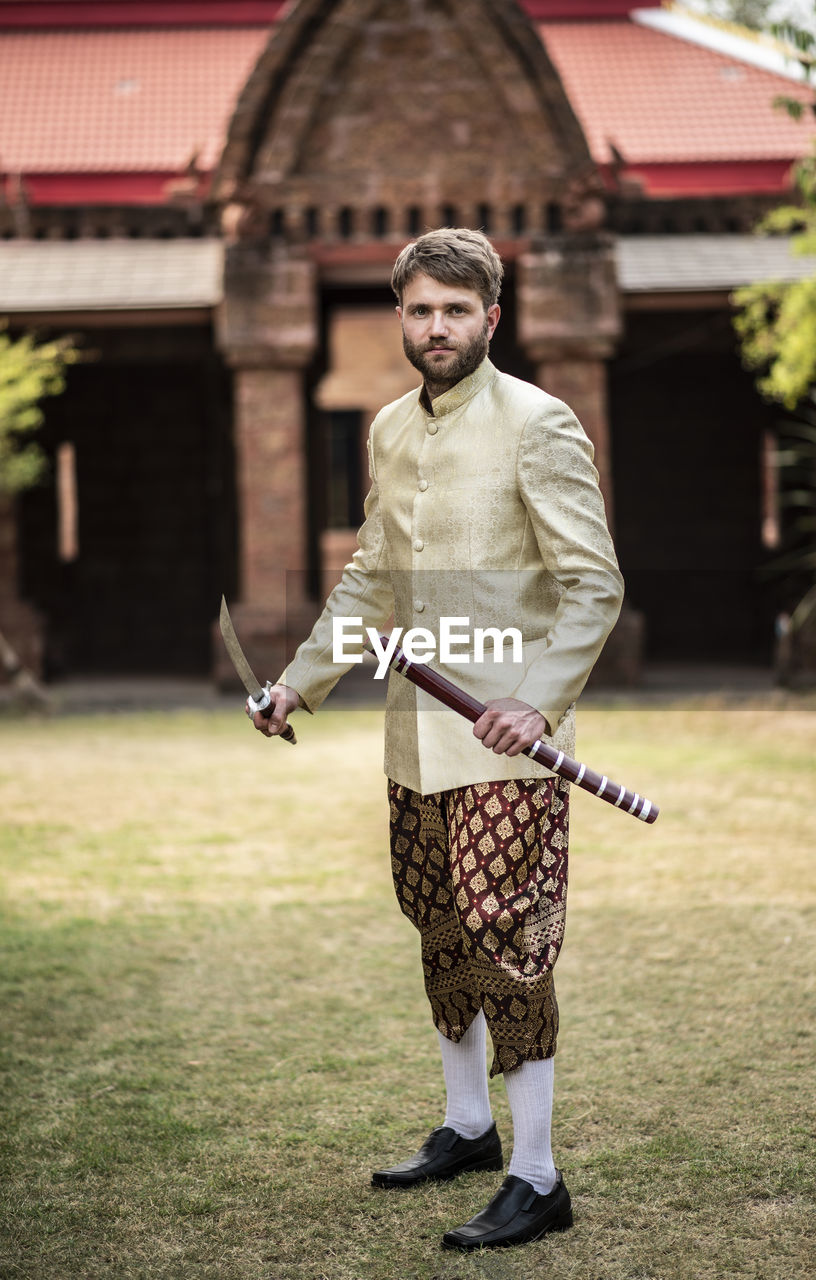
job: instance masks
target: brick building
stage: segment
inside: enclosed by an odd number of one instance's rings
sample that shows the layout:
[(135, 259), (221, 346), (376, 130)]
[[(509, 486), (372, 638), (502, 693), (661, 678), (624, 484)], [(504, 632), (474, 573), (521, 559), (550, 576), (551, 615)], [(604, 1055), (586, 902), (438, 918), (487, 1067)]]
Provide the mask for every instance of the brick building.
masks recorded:
[(777, 599), (757, 572), (774, 537), (773, 479), (764, 442), (776, 414), (759, 400), (735, 353), (727, 296), (736, 284), (813, 268), (790, 259), (785, 241), (755, 242), (750, 226), (787, 188), (791, 163), (808, 148), (808, 129), (770, 108), (777, 93), (807, 96), (775, 51), (756, 39), (660, 6), (612, 0), (313, 0), (219, 3), (0, 0), (0, 309), (13, 329), (77, 333), (90, 359), (71, 370), (67, 394), (47, 404), (43, 443), (54, 461), (50, 482), (0, 510), (0, 627), (48, 672), (221, 672), (211, 630), (223, 589), (259, 669), (274, 674), (282, 663), (286, 626), (301, 632), (349, 553), (363, 504), (365, 428), (379, 406), (416, 383), (402, 353), (388, 282), (393, 257), (406, 239), (430, 226), (459, 223), (486, 228), (503, 254), (508, 270), (495, 362), (570, 401), (593, 440), (632, 609), (644, 619), (646, 654), (656, 659), (768, 661)]

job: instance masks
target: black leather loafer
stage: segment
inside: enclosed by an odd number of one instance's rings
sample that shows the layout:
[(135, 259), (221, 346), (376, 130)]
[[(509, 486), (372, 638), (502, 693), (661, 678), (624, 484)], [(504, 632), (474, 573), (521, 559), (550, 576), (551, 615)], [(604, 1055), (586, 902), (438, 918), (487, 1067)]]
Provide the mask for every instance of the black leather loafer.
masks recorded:
[(482, 1136), (471, 1140), (462, 1137), (453, 1129), (445, 1126), (434, 1129), (416, 1155), (394, 1167), (373, 1172), (372, 1186), (386, 1188), (408, 1188), (427, 1181), (445, 1181), (465, 1172), (484, 1170), (501, 1170), (503, 1161), (501, 1143), (494, 1123)]
[(550, 1231), (563, 1231), (572, 1226), (573, 1220), (570, 1197), (559, 1171), (556, 1184), (552, 1192), (546, 1195), (538, 1194), (530, 1183), (513, 1175), (508, 1176), (495, 1196), (482, 1211), (461, 1227), (445, 1233), (442, 1242), (442, 1248), (467, 1250), (517, 1245), (537, 1240)]

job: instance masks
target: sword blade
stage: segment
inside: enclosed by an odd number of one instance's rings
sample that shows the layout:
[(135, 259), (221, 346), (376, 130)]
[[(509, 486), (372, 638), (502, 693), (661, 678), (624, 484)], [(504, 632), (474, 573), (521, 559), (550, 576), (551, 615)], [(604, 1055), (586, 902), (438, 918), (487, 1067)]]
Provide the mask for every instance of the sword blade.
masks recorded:
[(241, 680), (250, 696), (256, 701), (260, 701), (264, 692), (264, 687), (254, 674), (240, 644), (231, 619), (225, 598), (222, 594), (219, 622), (221, 633), (228, 654), (237, 674)]
[[(266, 688), (256, 677), (244, 653), (236, 634), (225, 598), (222, 594), (219, 623), (222, 636), (228, 654), (236, 672), (254, 703), (260, 704), (257, 708), (268, 719), (275, 707), (271, 702)], [(294, 746), (297, 742), (296, 736), (291, 724), (287, 724), (278, 737)]]

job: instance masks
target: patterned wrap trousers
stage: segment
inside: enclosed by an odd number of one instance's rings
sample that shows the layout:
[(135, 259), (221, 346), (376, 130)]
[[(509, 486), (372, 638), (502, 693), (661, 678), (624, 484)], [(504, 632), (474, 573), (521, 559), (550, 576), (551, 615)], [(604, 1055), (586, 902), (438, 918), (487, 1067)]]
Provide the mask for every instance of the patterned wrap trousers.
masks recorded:
[(425, 986), (437, 1030), (456, 1043), (482, 1008), (495, 1050), (490, 1076), (518, 1067), (524, 1061), (548, 1058), (556, 1052), (558, 1011), (552, 971), (562, 945), (565, 921), (568, 855), (568, 782), (552, 778), (486, 782), (424, 796), (389, 780), (392, 870), (399, 906), (420, 932)]

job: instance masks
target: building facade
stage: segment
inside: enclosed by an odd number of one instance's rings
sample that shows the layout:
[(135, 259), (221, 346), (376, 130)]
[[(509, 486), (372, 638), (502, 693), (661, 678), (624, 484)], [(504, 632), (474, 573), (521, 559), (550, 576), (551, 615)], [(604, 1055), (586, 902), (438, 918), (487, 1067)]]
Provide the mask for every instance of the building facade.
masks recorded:
[(764, 46), (685, 16), (608, 0), (405, 0), (299, 0), (295, 3), (63, 3), (0, 3), (1, 93), (0, 313), (12, 328), (75, 333), (87, 358), (70, 371), (68, 392), (47, 404), (43, 443), (53, 463), (49, 482), (1, 509), (0, 625), (29, 661), (49, 674), (147, 671), (228, 674), (212, 627), (223, 590), (256, 668), (275, 676), (351, 552), (366, 485), (365, 434), (377, 409), (416, 383), (404, 359), (388, 283), (394, 257), (405, 241), (431, 226), (461, 224), (486, 229), (508, 265), (494, 361), (570, 402), (591, 437), (628, 589), (628, 610), (608, 659), (619, 679), (633, 679), (638, 653), (657, 660), (768, 661), (778, 598), (759, 573), (775, 533), (767, 434), (777, 415), (759, 400), (735, 353), (728, 294), (749, 279), (797, 271), (783, 241), (756, 243), (748, 233), (757, 216), (786, 192), (791, 164), (808, 146), (807, 129), (773, 113), (770, 100), (779, 92), (806, 94)]

